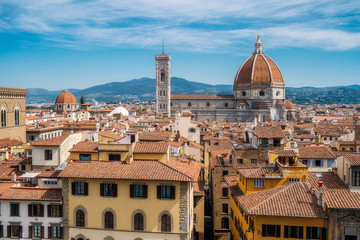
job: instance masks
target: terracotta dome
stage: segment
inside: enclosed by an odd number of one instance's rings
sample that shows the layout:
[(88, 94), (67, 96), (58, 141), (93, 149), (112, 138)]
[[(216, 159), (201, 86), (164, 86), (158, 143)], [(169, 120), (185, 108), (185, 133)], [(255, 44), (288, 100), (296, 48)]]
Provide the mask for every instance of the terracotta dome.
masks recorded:
[(296, 109), (294, 104), (290, 101), (289, 100), (285, 100), (285, 108), (288, 109), (292, 110)]
[(255, 45), (255, 49), (252, 56), (247, 59), (239, 69), (235, 77), (234, 84), (235, 88), (237, 84), (248, 83), (284, 83), (284, 81), (280, 70), (276, 64), (272, 59), (265, 55), (262, 49), (262, 44), (258, 35), (258, 39)]
[(74, 95), (70, 92), (66, 90), (59, 94), (59, 96), (57, 98), (55, 103), (58, 104), (77, 104), (77, 101)]

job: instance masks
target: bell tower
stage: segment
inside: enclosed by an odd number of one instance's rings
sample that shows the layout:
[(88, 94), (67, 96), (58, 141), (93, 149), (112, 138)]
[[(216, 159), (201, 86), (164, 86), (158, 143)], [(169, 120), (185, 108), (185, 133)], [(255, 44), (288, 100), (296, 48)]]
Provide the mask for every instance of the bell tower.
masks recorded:
[(170, 83), (170, 68), (171, 56), (166, 54), (165, 55), (163, 50), (162, 54), (155, 55), (156, 65), (156, 112), (159, 113), (163, 113), (165, 116), (170, 117), (171, 113), (170, 102), (171, 88)]

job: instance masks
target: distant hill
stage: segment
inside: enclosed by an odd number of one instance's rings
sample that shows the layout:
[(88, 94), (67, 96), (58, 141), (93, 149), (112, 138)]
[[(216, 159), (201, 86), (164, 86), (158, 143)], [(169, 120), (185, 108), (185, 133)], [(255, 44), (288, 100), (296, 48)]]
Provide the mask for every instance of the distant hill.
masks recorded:
[[(155, 79), (149, 78), (140, 78), (122, 82), (113, 82), (95, 86), (84, 89), (66, 89), (71, 92), (78, 98), (83, 95), (88, 99), (95, 99), (100, 102), (139, 101), (137, 100), (147, 101), (151, 101), (155, 99)], [(286, 87), (286, 98), (296, 103), (303, 104), (326, 103), (330, 104), (335, 103), (360, 103), (360, 85), (349, 85), (351, 86), (326, 87), (322, 88), (308, 87), (295, 88), (291, 87)], [(233, 85), (225, 84), (214, 85), (189, 81), (183, 78), (171, 77), (171, 88), (172, 94), (231, 94), (233, 89)], [(50, 91), (40, 88), (30, 88), (28, 91), (27, 103), (34, 103), (55, 102), (57, 95), (64, 90)]]

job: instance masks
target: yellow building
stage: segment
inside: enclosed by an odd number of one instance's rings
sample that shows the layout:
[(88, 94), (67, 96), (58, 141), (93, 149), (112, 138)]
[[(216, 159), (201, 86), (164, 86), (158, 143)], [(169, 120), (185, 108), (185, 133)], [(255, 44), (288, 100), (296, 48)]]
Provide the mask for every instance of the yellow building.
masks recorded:
[(60, 175), (63, 180), (64, 238), (77, 240), (84, 239), (108, 240), (113, 239), (165, 239), (169, 240), (176, 239), (192, 239), (193, 219), (193, 183), (194, 179), (162, 162), (151, 160), (136, 160), (130, 163), (113, 162), (85, 161), (70, 162)]
[(326, 239), (326, 222), (327, 216), (321, 206), (321, 195), (318, 200), (314, 192), (310, 191), (310, 186), (308, 182), (308, 167), (297, 161), (297, 153), (291, 150), (275, 150), (269, 152), (270, 167), (244, 168), (238, 169), (238, 176), (234, 175), (224, 176), (225, 180), (231, 192), (231, 218), (230, 222), (221, 223), (230, 225), (232, 239), (282, 239), (286, 238), (307, 239)]
[(142, 160), (143, 159), (149, 159), (156, 160), (164, 162), (167, 162), (169, 159), (169, 145), (166, 141), (163, 141), (159, 142), (136, 142), (133, 152), (134, 156), (134, 159)]

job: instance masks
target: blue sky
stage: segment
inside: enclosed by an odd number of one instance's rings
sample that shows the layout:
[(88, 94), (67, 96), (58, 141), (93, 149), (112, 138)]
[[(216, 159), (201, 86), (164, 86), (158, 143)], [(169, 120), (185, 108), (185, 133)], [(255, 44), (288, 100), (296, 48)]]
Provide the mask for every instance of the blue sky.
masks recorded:
[(266, 0), (205, 0), (201, 1), (193, 0), (105, 0), (82, 1), (78, 0), (2, 0), (0, 4), (0, 86), (29, 88), (38, 87), (54, 90), (72, 88), (83, 88), (114, 81), (123, 81), (143, 77), (155, 77), (155, 54), (161, 53), (161, 41), (165, 40), (165, 52), (172, 55), (172, 76), (182, 77), (189, 80), (213, 84), (231, 84), (238, 69), (252, 52), (257, 34), (261, 34), (265, 52), (269, 56), (278, 64), (284, 76), (287, 86), (326, 86), (360, 84), (360, 1), (356, 0)]

